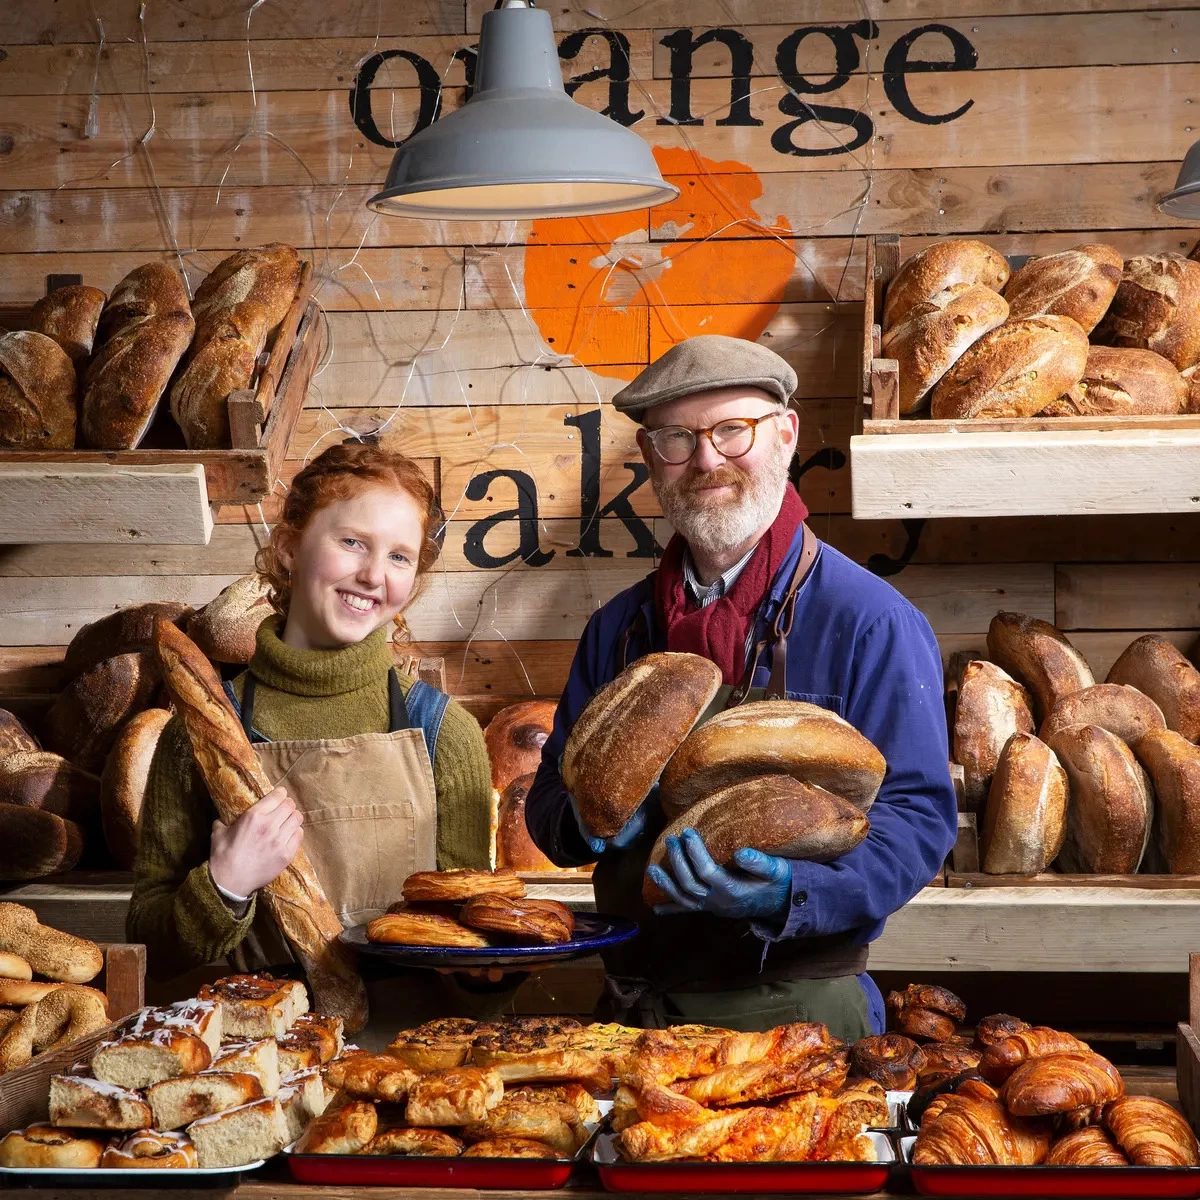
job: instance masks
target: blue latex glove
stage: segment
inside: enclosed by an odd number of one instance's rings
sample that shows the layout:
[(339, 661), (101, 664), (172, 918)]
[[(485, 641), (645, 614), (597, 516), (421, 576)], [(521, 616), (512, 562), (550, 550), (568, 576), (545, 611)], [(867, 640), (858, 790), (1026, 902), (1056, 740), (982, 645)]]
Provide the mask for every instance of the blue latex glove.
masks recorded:
[(611, 849), (622, 849), (633, 843), (646, 827), (648, 808), (657, 802), (657, 791), (658, 787), (657, 783), (623, 828), (614, 836), (607, 838), (598, 837), (587, 826), (582, 817), (575, 797), (568, 792), (568, 800), (581, 834), (592, 851), (598, 856)]
[(706, 912), (730, 919), (762, 919), (781, 913), (789, 904), (791, 888), (791, 868), (788, 860), (748, 848), (738, 850), (733, 859), (739, 871), (731, 871), (718, 865), (710, 855), (699, 834), (693, 828), (684, 828), (681, 837), (666, 838), (666, 859), (670, 872), (655, 864), (648, 868), (648, 875), (660, 889), (672, 898), (672, 902), (654, 906), (654, 913)]

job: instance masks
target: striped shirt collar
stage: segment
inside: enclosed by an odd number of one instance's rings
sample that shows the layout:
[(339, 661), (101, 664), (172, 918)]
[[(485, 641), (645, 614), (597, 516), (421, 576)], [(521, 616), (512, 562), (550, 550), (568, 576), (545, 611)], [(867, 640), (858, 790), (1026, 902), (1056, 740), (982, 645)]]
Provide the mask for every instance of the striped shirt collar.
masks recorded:
[(757, 547), (757, 542), (747, 553), (710, 585), (703, 584), (696, 573), (690, 548), (686, 549), (682, 562), (684, 586), (689, 599), (699, 608), (707, 607), (726, 595), (742, 572)]

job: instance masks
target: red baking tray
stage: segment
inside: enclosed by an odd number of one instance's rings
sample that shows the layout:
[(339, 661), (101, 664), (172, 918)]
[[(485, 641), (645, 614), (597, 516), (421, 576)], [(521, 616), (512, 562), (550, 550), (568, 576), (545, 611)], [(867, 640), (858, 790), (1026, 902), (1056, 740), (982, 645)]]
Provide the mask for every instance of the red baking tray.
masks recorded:
[[(934, 1196), (977, 1197), (1138, 1197), (1192, 1199), (1200, 1197), (1200, 1168), (1138, 1167), (920, 1166), (910, 1165), (912, 1180), (918, 1194)], [(909, 1163), (915, 1138), (905, 1138), (902, 1142), (903, 1161)]]
[(560, 1189), (566, 1184), (576, 1160), (397, 1157), (362, 1155), (286, 1154), (286, 1158), (293, 1178), (298, 1182), (338, 1186), (387, 1185), (402, 1187), (543, 1190)]
[(600, 1135), (593, 1151), (593, 1161), (603, 1185), (608, 1191), (652, 1193), (782, 1193), (805, 1194), (873, 1193), (883, 1189), (895, 1160), (893, 1145), (884, 1133), (868, 1133), (875, 1145), (878, 1161), (871, 1163), (806, 1162), (796, 1163), (714, 1163), (690, 1162), (634, 1163), (619, 1161), (612, 1147), (611, 1135)]

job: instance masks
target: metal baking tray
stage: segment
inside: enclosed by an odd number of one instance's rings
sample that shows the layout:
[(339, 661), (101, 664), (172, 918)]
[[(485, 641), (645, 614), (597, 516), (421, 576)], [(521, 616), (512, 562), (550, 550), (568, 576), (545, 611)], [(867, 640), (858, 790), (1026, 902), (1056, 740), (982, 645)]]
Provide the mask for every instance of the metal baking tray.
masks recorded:
[(870, 1163), (820, 1162), (781, 1163), (777, 1162), (715, 1163), (685, 1161), (677, 1162), (633, 1163), (620, 1160), (613, 1143), (613, 1134), (602, 1133), (595, 1141), (592, 1158), (604, 1188), (616, 1192), (668, 1193), (777, 1193), (818, 1194), (873, 1193), (883, 1189), (896, 1158), (892, 1142), (885, 1133), (873, 1131), (868, 1133), (875, 1147), (877, 1161)]
[(1161, 1167), (981, 1166), (919, 1166), (910, 1164), (916, 1136), (901, 1138), (901, 1160), (909, 1166), (914, 1187), (920, 1195), (967, 1197), (1144, 1197), (1187, 1199), (1200, 1197), (1200, 1167), (1183, 1168)]
[[(200, 1187), (208, 1183), (233, 1182), (232, 1177), (263, 1167), (266, 1160), (259, 1159), (237, 1167), (219, 1168), (38, 1168), (0, 1167), (0, 1179), (33, 1183), (40, 1187), (54, 1187), (59, 1180), (66, 1186), (94, 1185), (99, 1186), (130, 1186), (138, 1182), (149, 1183), (153, 1181), (163, 1187), (167, 1180), (185, 1185), (194, 1180)], [(0, 1184), (1, 1191), (9, 1184)]]

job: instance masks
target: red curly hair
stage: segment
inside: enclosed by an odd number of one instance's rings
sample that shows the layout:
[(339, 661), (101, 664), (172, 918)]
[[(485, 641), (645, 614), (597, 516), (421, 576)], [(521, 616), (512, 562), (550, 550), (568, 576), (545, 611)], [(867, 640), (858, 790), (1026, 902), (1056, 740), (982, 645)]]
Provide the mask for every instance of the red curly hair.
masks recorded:
[[(419, 595), (424, 577), (439, 557), (445, 529), (445, 516), (434, 490), (414, 460), (398, 452), (389, 451), (372, 438), (332, 445), (296, 474), (284, 498), (281, 515), (266, 544), (256, 553), (255, 568), (268, 584), (268, 599), (275, 612), (286, 619), (291, 597), (291, 577), (279, 554), (287, 546), (294, 545), (313, 516), (329, 504), (350, 499), (372, 485), (391, 486), (413, 498), (422, 514), (422, 542), (417, 564), (416, 581), (409, 603)], [(409, 630), (402, 616), (397, 615), (395, 641), (409, 641)]]

